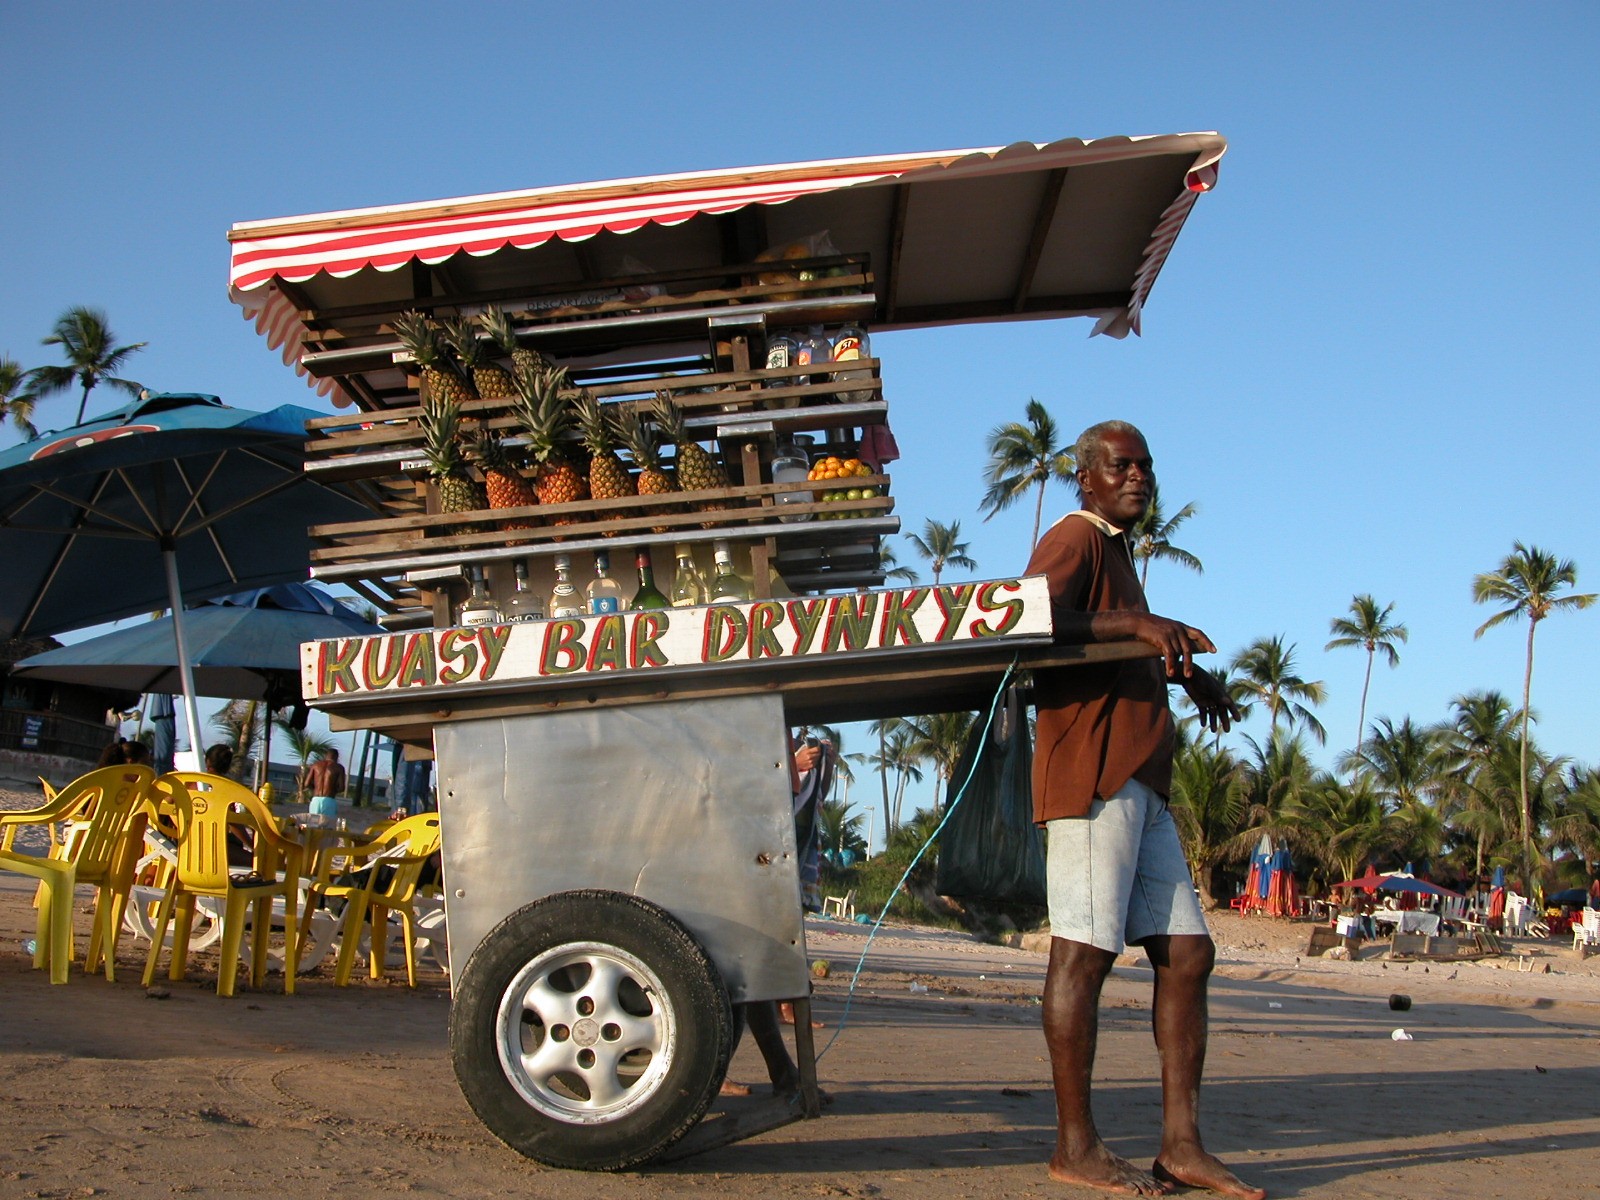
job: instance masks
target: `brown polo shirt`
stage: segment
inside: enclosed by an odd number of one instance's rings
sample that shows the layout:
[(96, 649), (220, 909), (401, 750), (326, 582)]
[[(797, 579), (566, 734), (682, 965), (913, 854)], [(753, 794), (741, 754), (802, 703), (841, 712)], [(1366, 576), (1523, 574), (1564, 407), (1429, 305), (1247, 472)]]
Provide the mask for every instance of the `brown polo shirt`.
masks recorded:
[[(1038, 715), (1032, 776), (1036, 821), (1085, 816), (1093, 800), (1113, 795), (1132, 777), (1166, 797), (1170, 792), (1175, 732), (1160, 658), (1123, 661), (1036, 672), (1035, 693)], [(1136, 573), (1127, 536), (1096, 515), (1080, 511), (1059, 520), (1038, 543), (1025, 573), (1047, 576), (1053, 612), (1150, 611)]]

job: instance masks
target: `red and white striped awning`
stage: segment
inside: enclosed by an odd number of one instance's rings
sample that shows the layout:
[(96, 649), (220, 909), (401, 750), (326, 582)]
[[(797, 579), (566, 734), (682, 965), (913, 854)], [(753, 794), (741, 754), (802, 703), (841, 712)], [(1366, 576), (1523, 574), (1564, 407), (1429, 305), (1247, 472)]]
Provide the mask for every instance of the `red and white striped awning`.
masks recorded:
[[(1131, 273), (1093, 291), (1120, 293), (1115, 308), (1071, 308), (1017, 315), (1070, 315), (1075, 311), (1098, 317), (1096, 331), (1118, 336), (1139, 331), (1140, 310), (1197, 196), (1213, 187), (1227, 142), (1214, 132), (1146, 137), (1120, 137), (787, 164), (553, 187), (235, 224), (232, 230), (231, 294), (286, 361), (298, 365), (304, 332), (297, 318), (307, 289), (298, 287), (296, 304), (273, 284), (307, 285), (334, 306), (329, 281), (395, 271), (415, 261), (435, 266), (462, 254), (464, 262), (559, 241), (581, 242), (604, 232), (627, 235), (650, 226), (677, 227), (699, 216), (729, 214), (749, 206), (817, 202), (836, 227), (849, 224), (850, 196), (862, 196), (861, 214), (882, 212), (884, 186), (937, 184), (939, 225), (905, 242), (905, 256), (925, 255), (919, 275), (927, 275), (926, 255), (947, 268), (929, 296), (924, 324), (965, 319), (956, 294), (973, 272), (958, 261), (960, 244), (984, 241), (968, 236), (975, 227), (1004, 224), (1026, 243), (1049, 233), (1052, 216), (1027, 207), (1027, 190), (1012, 177), (1066, 172), (1080, 204), (1068, 240), (1079, 258), (1100, 230), (1124, 206), (1139, 213), (1139, 229), (1110, 231), (1124, 242), (1135, 233), (1144, 246)], [(1001, 206), (1012, 194), (1022, 198), (1014, 212)], [(942, 186), (987, 181), (993, 189)], [(874, 258), (881, 278), (890, 255)], [(1041, 267), (1035, 250), (1030, 275)]]

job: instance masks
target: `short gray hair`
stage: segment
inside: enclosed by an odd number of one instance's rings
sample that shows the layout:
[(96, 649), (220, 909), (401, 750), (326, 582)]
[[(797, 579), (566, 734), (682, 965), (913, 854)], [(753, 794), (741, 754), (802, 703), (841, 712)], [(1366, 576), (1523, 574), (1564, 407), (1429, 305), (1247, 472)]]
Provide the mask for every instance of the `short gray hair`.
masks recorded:
[(1085, 430), (1076, 441), (1073, 451), (1076, 469), (1080, 471), (1094, 469), (1104, 456), (1106, 439), (1113, 434), (1130, 435), (1148, 443), (1141, 431), (1129, 422), (1118, 420), (1109, 420), (1094, 425)]

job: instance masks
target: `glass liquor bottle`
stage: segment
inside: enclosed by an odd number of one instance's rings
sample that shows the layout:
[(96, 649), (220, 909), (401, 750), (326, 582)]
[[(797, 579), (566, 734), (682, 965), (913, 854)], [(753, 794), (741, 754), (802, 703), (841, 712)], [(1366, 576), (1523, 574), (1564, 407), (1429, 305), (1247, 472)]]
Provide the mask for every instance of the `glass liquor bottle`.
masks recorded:
[(468, 566), (469, 593), (457, 610), (457, 621), (459, 625), (499, 624), (503, 617), (487, 585), (484, 570), (481, 566)]
[(587, 586), (588, 614), (599, 615), (620, 612), (624, 605), (624, 595), (620, 584), (609, 576), (609, 554), (605, 551), (597, 551), (595, 555), (595, 577)]
[(657, 588), (654, 580), (652, 558), (648, 548), (642, 548), (637, 551), (636, 562), (639, 580), (638, 587), (629, 606), (631, 610), (662, 609), (669, 607), (668, 599)]
[(503, 606), (505, 619), (511, 623), (540, 620), (545, 619), (545, 604), (542, 597), (530, 589), (528, 581), (528, 566), (526, 560), (518, 560), (514, 566), (514, 591), (506, 600)]
[(671, 597), (672, 607), (689, 607), (707, 603), (708, 597), (706, 583), (696, 568), (690, 547), (686, 543), (675, 546), (676, 568)]
[[(771, 466), (772, 477), (775, 484), (804, 484), (808, 479), (811, 467), (809, 454), (811, 439), (810, 435), (797, 435), (778, 442)], [(777, 493), (775, 500), (778, 506), (811, 503), (816, 497), (809, 488), (797, 488)], [(791, 523), (811, 519), (811, 514), (780, 516), (780, 521)]]
[[(842, 327), (833, 344), (833, 359), (835, 363), (854, 362), (870, 357), (870, 343), (864, 327), (858, 324), (850, 323)], [(871, 372), (866, 370), (856, 369), (838, 371), (834, 373), (835, 382), (867, 380), (867, 386), (839, 393), (841, 400), (863, 401), (871, 397)]]
[(711, 603), (743, 603), (753, 599), (749, 583), (734, 571), (728, 543), (719, 541), (714, 546), (715, 573), (710, 588)]
[(556, 582), (553, 587), (548, 614), (553, 618), (566, 618), (581, 617), (586, 614), (585, 596), (570, 578), (571, 561), (568, 555), (559, 555), (555, 558)]

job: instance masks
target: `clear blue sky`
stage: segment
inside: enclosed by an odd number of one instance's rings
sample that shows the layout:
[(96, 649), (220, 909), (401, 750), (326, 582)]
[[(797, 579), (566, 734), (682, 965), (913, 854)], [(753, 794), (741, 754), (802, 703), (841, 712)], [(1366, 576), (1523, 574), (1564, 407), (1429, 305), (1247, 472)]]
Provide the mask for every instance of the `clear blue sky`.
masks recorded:
[[(248, 408), (313, 400), (226, 299), (227, 227), (240, 220), (667, 171), (1061, 138), (1219, 130), (1231, 141), (1217, 190), (1201, 199), (1149, 301), (1143, 339), (1088, 339), (1089, 321), (994, 325), (886, 336), (877, 343), (903, 452), (894, 488), (904, 526), (959, 518), (984, 575), (1013, 573), (1027, 558), (1028, 512), (978, 521), (982, 435), (1037, 396), (1070, 432), (1111, 415), (1133, 420), (1150, 436), (1167, 506), (1200, 505), (1180, 544), (1205, 561), (1203, 578), (1158, 564), (1149, 582), (1153, 608), (1203, 626), (1228, 654), (1254, 637), (1281, 632), (1297, 645), (1302, 674), (1328, 684), (1326, 761), (1354, 740), (1363, 656), (1322, 651), (1330, 621), (1361, 590), (1393, 603), (1412, 634), (1398, 670), (1377, 669), (1368, 715), (1440, 720), (1452, 696), (1473, 688), (1521, 688), (1521, 629), (1471, 636), (1488, 612), (1470, 603), (1469, 583), (1523, 539), (1577, 560), (1582, 589), (1600, 590), (1595, 504), (1599, 255), (1592, 206), (1600, 190), (1600, 6), (1423, 4), (832, 4), (782, 9), (750, 4), (391, 4), (8, 6), (1, 17), (0, 138), (8, 183), (0, 197), (7, 285), (0, 293), (0, 349), (30, 366), (55, 359), (37, 343), (68, 305), (103, 306), (122, 339), (150, 341), (129, 372), (157, 389), (211, 391)], [(1600, 611), (1544, 623), (1534, 684), (1541, 743), (1589, 763), (1599, 759), (1590, 686), (1600, 672)], [(42, 413), (42, 426), (71, 423), (64, 399)]]

